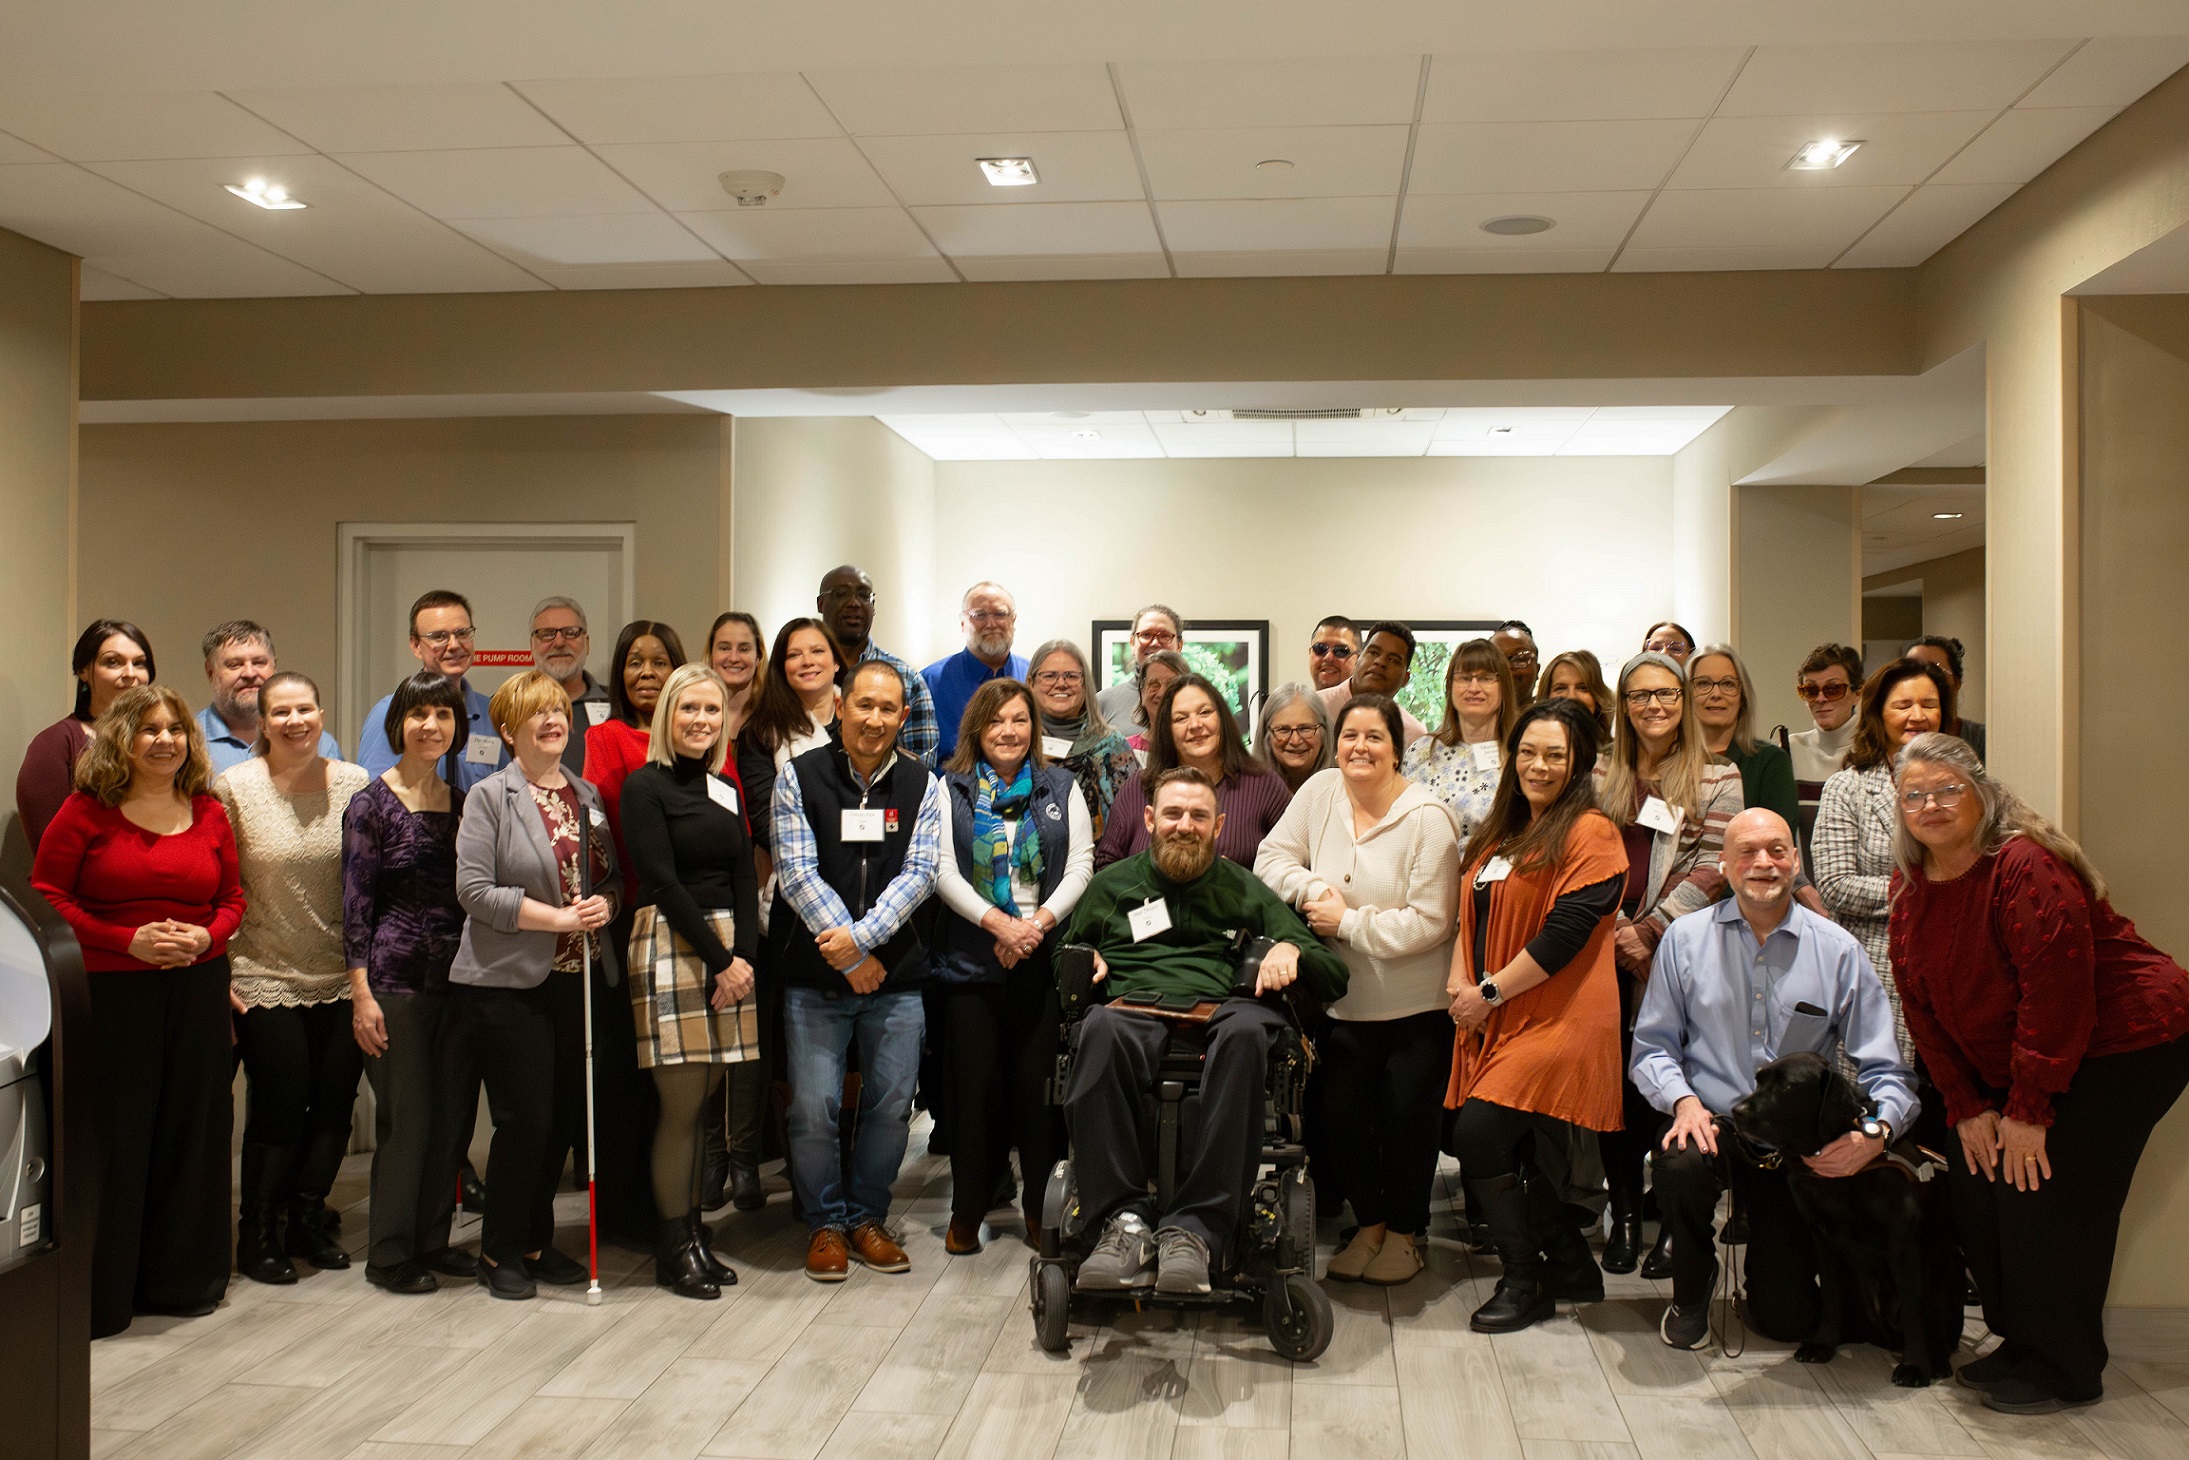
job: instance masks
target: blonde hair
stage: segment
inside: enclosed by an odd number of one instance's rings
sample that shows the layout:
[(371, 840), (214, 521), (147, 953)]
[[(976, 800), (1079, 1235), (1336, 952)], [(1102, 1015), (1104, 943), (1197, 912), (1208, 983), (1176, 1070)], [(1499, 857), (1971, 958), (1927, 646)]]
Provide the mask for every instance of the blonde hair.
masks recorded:
[(131, 754), (132, 743), (144, 720), (156, 709), (166, 708), (187, 736), (185, 761), (175, 776), (174, 789), (186, 798), (207, 792), (211, 778), (210, 765), (201, 728), (180, 695), (166, 685), (150, 684), (124, 690), (93, 724), (91, 738), (74, 767), (73, 787), (109, 807), (118, 805), (130, 789), (135, 772)]
[(1646, 651), (1629, 659), (1620, 671), (1616, 693), (1615, 733), (1611, 758), (1599, 790), (1599, 807), (1623, 828), (1633, 822), (1638, 811), (1634, 803), (1640, 781), (1641, 739), (1634, 729), (1625, 699), (1632, 676), (1643, 667), (1655, 667), (1673, 675), (1681, 688), (1681, 711), (1674, 744), (1658, 769), (1658, 796), (1669, 805), (1682, 809), (1687, 828), (1699, 828), (1702, 818), (1702, 783), (1711, 759), (1697, 721), (1693, 697), (1686, 692), (1687, 675), (1676, 660), (1660, 652)]
[(541, 712), (560, 706), (568, 716), (570, 709), (569, 697), (560, 682), (543, 670), (533, 669), (512, 677), (497, 688), (490, 700), (489, 715), (498, 733), (513, 744), (517, 728)]
[[(679, 666), (671, 673), (659, 696), (651, 723), (647, 759), (650, 764), (672, 766), (678, 755), (672, 744), (675, 707), (689, 690), (696, 686), (711, 685), (721, 696), (725, 712), (729, 702), (729, 692), (725, 682), (708, 664), (693, 662)], [(725, 724), (710, 753), (707, 770), (719, 774), (725, 766), (732, 738)]]
[[(1916, 764), (1936, 765), (1958, 774), (1980, 798), (1984, 809), (1976, 840), (1984, 855), (1995, 853), (2013, 836), (2024, 836), (2069, 866), (2083, 883), (2094, 901), (2107, 896), (2106, 883), (2079, 844), (1990, 774), (1971, 745), (1959, 738), (1942, 732), (1926, 732), (1911, 739), (1895, 757), (1894, 785)], [(1911, 876), (1922, 870), (1926, 849), (1912, 835), (1896, 803), (1893, 855), (1902, 872)]]

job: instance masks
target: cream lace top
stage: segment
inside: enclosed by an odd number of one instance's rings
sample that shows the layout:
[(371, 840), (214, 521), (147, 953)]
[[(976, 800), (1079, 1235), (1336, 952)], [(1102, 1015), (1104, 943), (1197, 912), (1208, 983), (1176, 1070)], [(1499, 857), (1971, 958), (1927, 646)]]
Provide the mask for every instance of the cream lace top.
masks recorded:
[(266, 760), (255, 755), (221, 775), (212, 788), (227, 810), (234, 830), (247, 907), (242, 924), (229, 945), (233, 989), (247, 1007), (310, 1005), (349, 998), (342, 925), (342, 822), (347, 803), (367, 785), (368, 773), (359, 765), (330, 760), (325, 791), (290, 795), (273, 787)]

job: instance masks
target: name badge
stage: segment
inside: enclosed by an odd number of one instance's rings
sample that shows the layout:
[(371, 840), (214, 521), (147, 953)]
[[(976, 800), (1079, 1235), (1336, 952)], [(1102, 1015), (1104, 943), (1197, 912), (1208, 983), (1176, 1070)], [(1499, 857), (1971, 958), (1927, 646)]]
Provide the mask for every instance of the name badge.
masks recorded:
[(1501, 762), (1500, 747), (1496, 741), (1474, 742), (1469, 747), (1475, 769), (1483, 771), (1493, 771), (1499, 769)]
[(1128, 911), (1128, 921), (1132, 939), (1136, 943), (1170, 930), (1172, 926), (1166, 900), (1159, 898)]
[(1484, 885), (1505, 880), (1511, 875), (1513, 868), (1509, 859), (1501, 855), (1492, 857), (1478, 872), (1474, 880), (1477, 885)]
[(610, 706), (604, 701), (587, 701), (584, 706), (589, 726), (597, 726), (604, 722), (607, 717)]
[(607, 821), (604, 811), (598, 808), (588, 808), (589, 820), (595, 831), (607, 830)]
[(499, 763), (501, 747), (500, 739), (475, 733), (467, 740), (464, 757), (466, 763), (475, 766), (493, 767)]
[(1672, 807), (1656, 796), (1649, 796), (1636, 818), (1637, 824), (1670, 834), (1677, 834), (1684, 819), (1684, 811)]
[(840, 838), (845, 842), (879, 842), (884, 839), (885, 817), (882, 809), (846, 809), (841, 812)]
[(1052, 760), (1061, 760), (1070, 754), (1073, 741), (1066, 738), (1050, 736), (1043, 736), (1041, 742), (1043, 755)]
[(716, 776), (710, 774), (705, 779), (707, 795), (712, 802), (733, 814), (738, 813), (739, 807), (736, 789), (732, 785)]

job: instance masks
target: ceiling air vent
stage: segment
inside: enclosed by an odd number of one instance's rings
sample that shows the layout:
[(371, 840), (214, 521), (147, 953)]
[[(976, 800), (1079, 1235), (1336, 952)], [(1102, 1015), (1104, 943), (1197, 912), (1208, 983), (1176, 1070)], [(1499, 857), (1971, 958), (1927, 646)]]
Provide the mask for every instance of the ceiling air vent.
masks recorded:
[(1182, 413), (1188, 423), (1229, 421), (1369, 420), (1382, 419), (1398, 419), (1404, 412), (1399, 408), (1301, 408), (1297, 409), (1243, 409), (1186, 411)]

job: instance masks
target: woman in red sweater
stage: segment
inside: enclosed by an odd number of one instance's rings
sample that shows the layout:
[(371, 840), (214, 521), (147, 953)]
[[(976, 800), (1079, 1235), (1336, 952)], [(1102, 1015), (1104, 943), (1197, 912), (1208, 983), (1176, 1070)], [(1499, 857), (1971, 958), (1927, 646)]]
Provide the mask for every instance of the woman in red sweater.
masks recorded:
[(2147, 1137), (2189, 1084), (2189, 973), (2138, 935), (2106, 899), (2104, 882), (2080, 847), (1993, 778), (1963, 740), (1934, 732), (1911, 740), (1898, 756), (1896, 861), (1888, 936), (1908, 1029), (1960, 1139), (1951, 1182), (1956, 1225), (1999, 1349), (1959, 1369), (1960, 1382), (1983, 1391), (1986, 1407), (2010, 1413), (2045, 1413), (2098, 1401), (2108, 1353), (2101, 1322), (2122, 1210)]
[(137, 1312), (199, 1317), (214, 1310), (228, 1282), (232, 1063), (227, 946), (245, 911), (235, 839), (222, 805), (207, 791), (208, 763), (199, 726), (174, 690), (154, 685), (127, 689), (101, 716), (75, 769), (75, 786), (38, 843), (32, 884), (72, 927), (90, 974), (98, 1081), (97, 1125), (105, 1173), (93, 1260), (91, 1331), (95, 1337), (122, 1332)]

